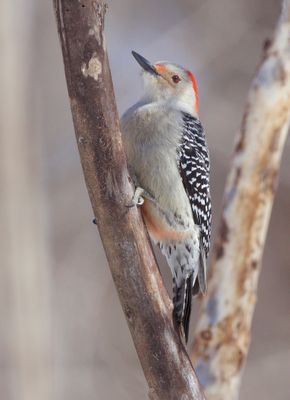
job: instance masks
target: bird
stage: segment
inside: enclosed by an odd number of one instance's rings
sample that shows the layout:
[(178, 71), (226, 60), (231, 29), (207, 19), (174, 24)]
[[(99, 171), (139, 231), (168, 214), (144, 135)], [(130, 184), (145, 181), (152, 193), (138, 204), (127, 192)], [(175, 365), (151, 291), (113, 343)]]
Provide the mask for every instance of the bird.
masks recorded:
[(193, 73), (177, 64), (161, 61), (153, 64), (133, 50), (132, 55), (140, 66), (144, 85), (144, 94), (141, 99), (128, 109), (121, 118), (121, 132), (129, 173), (135, 186), (135, 191), (130, 206), (139, 206), (150, 237), (166, 258), (172, 274), (173, 284), (173, 318), (186, 343), (188, 343), (189, 327), (192, 303), (192, 296), (206, 293), (206, 260), (210, 247), (211, 225), (210, 166), (209, 151), (204, 130), (198, 115), (198, 92), (196, 80)]

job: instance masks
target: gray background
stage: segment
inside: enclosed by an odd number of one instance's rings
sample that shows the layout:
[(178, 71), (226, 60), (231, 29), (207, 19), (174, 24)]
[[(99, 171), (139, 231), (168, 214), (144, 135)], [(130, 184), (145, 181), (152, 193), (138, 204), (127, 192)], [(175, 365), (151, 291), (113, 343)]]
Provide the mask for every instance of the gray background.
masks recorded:
[[(0, 248), (2, 256), (1, 280), (0, 387), (0, 399), (63, 399), (75, 400), (116, 399), (146, 399), (147, 388), (113, 284), (96, 227), (91, 222), (93, 217), (80, 166), (74, 135), (65, 81), (61, 54), (51, 2), (29, 0), (26, 4), (16, 0), (9, 18), (5, 14), (10, 6), (1, 5), (1, 38), (6, 45), (6, 57), (2, 61), (6, 76), (1, 103), (3, 111), (11, 104), (12, 113), (2, 112), (1, 117), (4, 128), (2, 137), (4, 149), (6, 141), (17, 137), (24, 146), (16, 146), (19, 156), (6, 153), (7, 166), (12, 159), (15, 167), (13, 182), (9, 185), (3, 168), (0, 178), (8, 196), (1, 195), (2, 210), (12, 210), (10, 214), (3, 211), (3, 226), (18, 226), (11, 232), (22, 232), (21, 244), (34, 225), (29, 246), (32, 254), (41, 253), (40, 261), (33, 259), (25, 268), (25, 247), (8, 245), (16, 241), (3, 230)], [(152, 61), (167, 60), (184, 65), (196, 74), (199, 87), (200, 117), (206, 129), (212, 163), (212, 189), (215, 231), (217, 226), (226, 174), (230, 164), (235, 135), (240, 125), (248, 88), (259, 61), (264, 40), (271, 35), (279, 13), (279, 0), (162, 0), (154, 1), (110, 0), (106, 23), (106, 35), (116, 96), (120, 114), (142, 94), (142, 87), (139, 76), (139, 68), (130, 53), (132, 48)], [(259, 288), (257, 309), (254, 318), (252, 343), (241, 391), (241, 399), (285, 400), (289, 398), (290, 349), (289, 290), (290, 271), (289, 234), (290, 230), (289, 171), (290, 144), (288, 140), (284, 154), (279, 186), (269, 230)], [(21, 171), (27, 172), (29, 185), (22, 185)], [(21, 101), (16, 101), (21, 86)], [(15, 196), (15, 187), (19, 189), (19, 196)], [(21, 260), (13, 263), (13, 256)], [(9, 54), (14, 61), (9, 65)]]

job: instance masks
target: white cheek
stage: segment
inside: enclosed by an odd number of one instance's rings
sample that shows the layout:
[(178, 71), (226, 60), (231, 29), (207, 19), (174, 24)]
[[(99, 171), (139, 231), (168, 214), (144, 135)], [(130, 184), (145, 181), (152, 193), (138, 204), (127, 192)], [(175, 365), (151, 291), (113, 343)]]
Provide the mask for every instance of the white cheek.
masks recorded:
[(162, 78), (143, 72), (142, 75), (144, 84), (145, 96), (147, 98), (153, 101), (160, 100), (165, 100), (171, 98), (174, 93), (173, 92), (173, 88), (165, 82)]

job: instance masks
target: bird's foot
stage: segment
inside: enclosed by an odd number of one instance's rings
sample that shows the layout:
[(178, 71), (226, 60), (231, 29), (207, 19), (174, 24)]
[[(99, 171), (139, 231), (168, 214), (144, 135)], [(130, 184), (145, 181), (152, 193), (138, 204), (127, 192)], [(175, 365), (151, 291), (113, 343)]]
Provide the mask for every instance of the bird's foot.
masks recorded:
[[(127, 205), (128, 208), (131, 208), (137, 206), (141, 206), (144, 202), (144, 197), (146, 197), (146, 193), (144, 189), (140, 187), (137, 187), (134, 194), (130, 204)], [(143, 198), (142, 195), (145, 195)]]

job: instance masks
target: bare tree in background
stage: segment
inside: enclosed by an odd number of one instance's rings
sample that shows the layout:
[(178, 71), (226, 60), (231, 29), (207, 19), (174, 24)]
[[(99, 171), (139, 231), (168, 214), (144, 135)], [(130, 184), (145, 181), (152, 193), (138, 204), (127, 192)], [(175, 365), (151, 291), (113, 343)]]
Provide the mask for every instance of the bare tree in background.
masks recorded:
[[(54, 0), (64, 59), (67, 81), (77, 139), (86, 182), (111, 270), (141, 363), (149, 385), (151, 398), (164, 399), (204, 399), (187, 355), (172, 324), (170, 302), (159, 275), (139, 213), (135, 210), (124, 211), (133, 193), (128, 178), (106, 52), (103, 39), (104, 6), (94, 1), (73, 2), (66, 0)], [(204, 303), (193, 352), (200, 378), (206, 389), (209, 399), (233, 399), (237, 398), (241, 371), (248, 348), (251, 323), (260, 264), (274, 193), (273, 188), (290, 119), (289, 95), (290, 89), (289, 54), (289, 28), (290, 10), (289, 1), (285, 0), (283, 13), (272, 43), (267, 45), (264, 61), (251, 88), (239, 140), (236, 147), (236, 155), (226, 188), (223, 218), (217, 243), (209, 289), (209, 296)]]
[(290, 123), (290, 1), (286, 0), (283, 4), (282, 13), (272, 40), (266, 42), (262, 63), (251, 86), (241, 128), (237, 140), (234, 157), (224, 193), (224, 203), (219, 232), (215, 245), (215, 251), (211, 267), (208, 294), (202, 304), (202, 310), (196, 333), (192, 354), (193, 361), (196, 366), (198, 375), (205, 390), (207, 398), (211, 400), (234, 400), (238, 398), (241, 376), (250, 343), (251, 324), (256, 301), (257, 284), (261, 267), (261, 262), (276, 186), (281, 157)]

